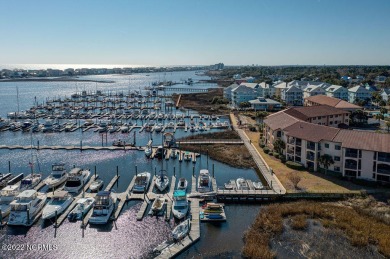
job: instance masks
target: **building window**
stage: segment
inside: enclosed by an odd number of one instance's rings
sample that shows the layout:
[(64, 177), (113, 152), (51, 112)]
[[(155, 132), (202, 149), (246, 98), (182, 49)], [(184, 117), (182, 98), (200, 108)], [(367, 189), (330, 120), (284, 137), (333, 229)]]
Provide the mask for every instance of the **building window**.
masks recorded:
[(329, 148), (329, 144), (327, 143), (325, 143), (325, 148)]
[(340, 157), (338, 156), (334, 156), (334, 161), (340, 161)]
[(358, 171), (358, 175), (360, 178), (361, 174), (361, 171)]
[(330, 115), (330, 118), (333, 118), (333, 115)]
[(341, 150), (341, 146), (339, 145), (335, 145), (335, 150)]
[(373, 171), (376, 172), (376, 162), (374, 162), (373, 165)]

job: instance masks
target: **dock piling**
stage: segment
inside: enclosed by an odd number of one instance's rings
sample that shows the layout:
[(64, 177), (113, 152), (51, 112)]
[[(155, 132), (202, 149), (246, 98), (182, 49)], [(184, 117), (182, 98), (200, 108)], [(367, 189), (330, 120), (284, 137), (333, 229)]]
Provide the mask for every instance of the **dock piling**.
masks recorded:
[(214, 169), (214, 162), (212, 165), (212, 170), (213, 178), (215, 178)]
[(8, 161), (8, 172), (11, 173), (11, 163), (12, 162)]
[(195, 176), (195, 166), (193, 166), (192, 175)]
[(135, 167), (135, 174), (137, 177), (138, 172), (137, 165)]
[(116, 169), (116, 176), (120, 175), (119, 174), (119, 168), (117, 164)]
[(175, 165), (174, 167), (173, 170), (174, 168), (173, 175), (176, 176), (176, 174)]
[(94, 168), (94, 172), (95, 178), (96, 180), (96, 175), (97, 169), (95, 164)]
[(80, 140), (80, 152), (82, 152), (82, 140)]

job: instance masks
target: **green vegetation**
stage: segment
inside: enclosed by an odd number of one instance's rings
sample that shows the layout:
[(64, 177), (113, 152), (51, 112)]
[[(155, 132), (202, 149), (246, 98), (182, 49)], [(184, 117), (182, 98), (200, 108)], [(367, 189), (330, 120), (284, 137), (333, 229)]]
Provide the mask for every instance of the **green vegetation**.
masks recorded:
[(302, 170), (305, 168), (302, 165), (296, 162), (290, 161), (288, 161), (284, 164), (288, 167), (294, 170)]
[(328, 155), (329, 154), (325, 154), (321, 156), (320, 155), (318, 162), (323, 166), (325, 170), (325, 174), (327, 174), (327, 171), (330, 165), (334, 164), (334, 160), (333, 160), (332, 156)]

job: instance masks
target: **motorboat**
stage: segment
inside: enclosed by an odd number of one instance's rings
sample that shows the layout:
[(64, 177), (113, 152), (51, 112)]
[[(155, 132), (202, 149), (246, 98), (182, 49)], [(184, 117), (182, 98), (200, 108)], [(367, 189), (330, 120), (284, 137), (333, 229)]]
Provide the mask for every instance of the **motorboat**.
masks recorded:
[(177, 189), (180, 190), (186, 190), (188, 185), (188, 183), (186, 179), (184, 178), (180, 178), (177, 185)]
[(52, 167), (52, 172), (50, 176), (46, 179), (45, 178), (45, 183), (48, 187), (50, 189), (55, 188), (62, 184), (67, 180), (68, 176), (68, 174), (65, 169), (65, 165), (60, 163), (56, 164), (53, 164)]
[(185, 126), (185, 121), (181, 119), (180, 121), (179, 119), (179, 123), (178, 121), (177, 126)]
[(172, 234), (174, 240), (180, 240), (184, 238), (189, 232), (190, 231), (191, 223), (190, 219), (187, 219), (181, 223), (173, 229)]
[(19, 193), (19, 185), (9, 185), (2, 189), (0, 193), (0, 206), (1, 214), (2, 218), (3, 218), (9, 215), (11, 206), (11, 203), (16, 197)]
[(32, 189), (36, 186), (41, 182), (42, 176), (41, 174), (35, 174), (33, 173), (28, 175), (21, 180), (20, 187), (20, 191), (31, 189)]
[(187, 215), (189, 207), (188, 201), (187, 198), (186, 191), (182, 190), (175, 190), (173, 196), (173, 201), (172, 212), (175, 218), (176, 217), (177, 219), (181, 219), (183, 218)]
[(92, 192), (96, 192), (97, 191), (103, 186), (104, 182), (104, 181), (100, 179), (96, 179), (96, 180), (92, 182), (89, 188)]
[(137, 175), (135, 181), (134, 186), (132, 191), (136, 193), (141, 193), (146, 192), (147, 189), (150, 183), (151, 174), (148, 172), (144, 172)]
[(75, 207), (67, 216), (70, 221), (79, 220), (81, 220), (88, 212), (93, 206), (94, 202), (95, 204), (95, 199), (93, 198), (82, 198), (78, 200)]
[(176, 159), (177, 158), (177, 154), (178, 152), (174, 147), (171, 151), (170, 156), (172, 159)]
[(164, 196), (160, 195), (157, 195), (155, 199), (152, 204), (152, 209), (151, 207), (152, 213), (153, 215), (158, 214), (164, 209), (165, 201), (165, 200)]
[(212, 191), (211, 190), (211, 178), (207, 169), (201, 169), (200, 172), (198, 179), (198, 192), (203, 193)]
[(13, 226), (11, 225), (24, 226), (31, 226), (38, 218), (39, 213), (45, 205), (47, 198), (46, 194), (39, 193), (35, 190), (25, 190), (18, 195), (15, 200), (11, 202), (11, 208), (10, 213), (7, 224)]
[(159, 159), (163, 158), (164, 154), (164, 151), (163, 146), (158, 146), (156, 151), (155, 156), (157, 158), (161, 158)]
[(236, 181), (238, 191), (239, 190), (248, 190), (250, 189), (248, 184), (246, 180), (243, 178), (238, 178)]
[(62, 213), (70, 206), (73, 201), (73, 197), (66, 191), (55, 191), (52, 198), (50, 200), (45, 206), (43, 209), (42, 215), (42, 219), (49, 219), (61, 214)]
[(115, 205), (117, 200), (117, 196), (113, 193), (110, 191), (99, 191), (95, 198), (95, 202), (93, 206), (93, 211), (89, 221), (90, 224), (106, 224), (110, 218), (115, 208)]
[(189, 153), (191, 152), (186, 151), (183, 155), (183, 160), (186, 161), (190, 161), (192, 158), (191, 154)]
[(252, 182), (253, 186), (256, 190), (260, 190), (264, 188), (263, 184), (261, 184), (263, 183), (259, 181), (257, 182)]
[(45, 122), (43, 127), (42, 130), (44, 133), (48, 132), (52, 132), (53, 130), (53, 121), (51, 119), (47, 119)]
[(91, 174), (89, 170), (84, 170), (80, 168), (73, 168), (69, 173), (68, 178), (65, 184), (64, 190), (72, 193), (76, 193), (80, 191), (87, 182), (90, 177)]
[(206, 218), (212, 220), (226, 220), (226, 216), (224, 214), (223, 204), (215, 203), (206, 203), (206, 204), (202, 206), (202, 210), (200, 214), (201, 219), (204, 218), (202, 219)]
[(152, 148), (149, 146), (147, 146), (144, 151), (146, 156), (149, 157), (151, 156), (152, 152)]
[(236, 181), (234, 180), (230, 180), (229, 182), (224, 184), (224, 188), (227, 190), (232, 190), (236, 189)]
[(163, 125), (160, 123), (158, 123), (154, 128), (155, 132), (161, 132), (162, 131)]
[(160, 175), (159, 177), (156, 177), (155, 182), (155, 184), (157, 188), (161, 193), (163, 191), (168, 187), (169, 183), (169, 177), (165, 174), (162, 172), (166, 170), (161, 170)]
[(130, 128), (126, 125), (122, 125), (120, 128), (121, 133), (128, 133), (129, 129)]

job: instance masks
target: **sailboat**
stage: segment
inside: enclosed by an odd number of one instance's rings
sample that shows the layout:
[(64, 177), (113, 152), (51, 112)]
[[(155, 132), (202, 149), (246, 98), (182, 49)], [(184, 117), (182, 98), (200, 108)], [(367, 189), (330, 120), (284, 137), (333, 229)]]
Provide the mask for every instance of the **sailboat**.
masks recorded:
[(40, 183), (42, 179), (42, 175), (40, 174), (34, 173), (33, 152), (32, 154), (33, 149), (32, 138), (32, 133), (31, 135), (31, 162), (29, 162), (29, 165), (31, 169), (31, 174), (28, 175), (22, 179), (20, 186), (20, 191), (22, 191), (32, 189)]
[(169, 179), (167, 175), (165, 174), (164, 173), (165, 170), (160, 170), (160, 176), (156, 178), (155, 183), (155, 184), (159, 191), (163, 191), (168, 187), (169, 183)]

